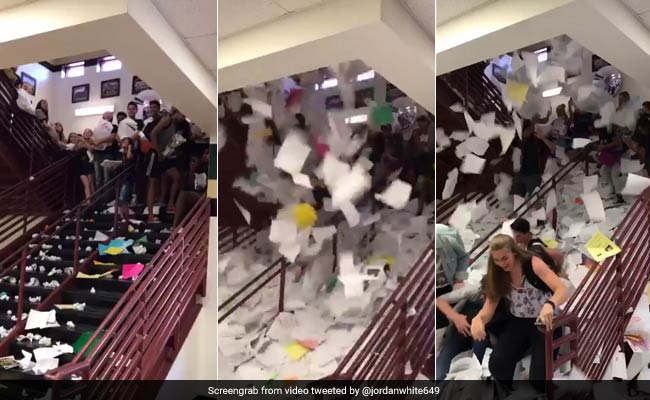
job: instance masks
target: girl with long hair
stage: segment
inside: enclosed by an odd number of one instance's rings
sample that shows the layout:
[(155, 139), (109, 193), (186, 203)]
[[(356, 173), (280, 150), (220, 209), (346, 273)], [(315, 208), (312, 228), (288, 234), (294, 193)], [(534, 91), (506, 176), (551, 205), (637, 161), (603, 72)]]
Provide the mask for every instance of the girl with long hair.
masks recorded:
[(488, 271), (486, 277), (486, 298), (482, 309), (472, 321), (471, 328), (472, 337), (478, 341), (486, 339), (485, 325), (490, 322), (501, 299), (506, 298), (509, 302), (510, 316), (489, 360), (489, 368), (492, 375), (497, 381), (510, 387), (512, 381), (516, 365), (530, 350), (531, 358), (530, 379), (537, 390), (543, 390), (545, 375), (545, 347), (544, 334), (536, 325), (548, 331), (553, 330), (553, 319), (558, 307), (568, 300), (568, 291), (558, 276), (539, 258), (518, 247), (510, 236), (501, 234), (494, 237), (490, 243), (488, 265)]

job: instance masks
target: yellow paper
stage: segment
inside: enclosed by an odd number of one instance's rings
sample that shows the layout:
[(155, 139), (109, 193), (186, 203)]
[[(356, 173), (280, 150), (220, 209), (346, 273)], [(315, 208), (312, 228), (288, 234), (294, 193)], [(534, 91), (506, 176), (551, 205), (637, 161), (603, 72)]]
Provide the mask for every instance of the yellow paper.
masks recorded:
[(209, 179), (208, 182), (207, 193), (207, 197), (211, 199), (215, 199), (217, 198), (218, 188), (218, 181), (215, 179)]
[(123, 253), (124, 251), (124, 249), (123, 248), (113, 247), (109, 247), (105, 252), (105, 254), (113, 255), (117, 255)]
[(529, 86), (526, 84), (508, 80), (506, 86), (507, 96), (513, 101), (521, 104), (525, 102)]
[(76, 277), (82, 279), (99, 279), (111, 274), (113, 272), (117, 269), (113, 269), (111, 270), (101, 274), (94, 274), (92, 275), (86, 274), (82, 272), (78, 272)]
[(298, 361), (310, 350), (298, 343), (299, 342), (294, 342), (284, 347), (287, 352), (291, 361)]
[(95, 265), (100, 266), (115, 266), (115, 264), (113, 263), (107, 263), (95, 260), (94, 263)]
[(266, 128), (255, 132), (254, 135), (257, 139), (263, 139), (272, 136), (272, 131), (270, 128)]
[(74, 305), (72, 304), (55, 304), (55, 307), (61, 310), (74, 310)]
[(586, 248), (589, 253), (596, 262), (600, 262), (607, 258), (615, 255), (621, 252), (621, 249), (613, 242), (609, 239), (601, 232), (597, 231), (594, 235), (586, 244)]
[(558, 248), (559, 244), (556, 240), (552, 239), (545, 239), (543, 241), (546, 246), (552, 249), (554, 249)]
[(316, 211), (310, 204), (306, 203), (302, 203), (295, 206), (294, 211), (294, 218), (296, 223), (300, 229), (302, 229), (313, 226), (316, 222), (318, 218)]

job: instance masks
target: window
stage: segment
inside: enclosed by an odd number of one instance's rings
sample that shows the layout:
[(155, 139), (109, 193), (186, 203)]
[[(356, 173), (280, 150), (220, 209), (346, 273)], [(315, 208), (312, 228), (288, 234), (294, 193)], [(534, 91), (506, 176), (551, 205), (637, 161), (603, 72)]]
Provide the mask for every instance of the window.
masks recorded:
[(534, 53), (537, 54), (538, 62), (540, 63), (544, 62), (548, 60), (548, 52), (549, 48), (547, 47), (540, 49), (535, 51)]
[(77, 62), (69, 64), (63, 67), (61, 71), (61, 79), (83, 76), (85, 72), (85, 61), (80, 61), (82, 62)]
[(106, 72), (118, 70), (122, 69), (122, 64), (120, 60), (119, 60), (114, 56), (108, 56), (98, 60), (97, 65), (97, 72)]

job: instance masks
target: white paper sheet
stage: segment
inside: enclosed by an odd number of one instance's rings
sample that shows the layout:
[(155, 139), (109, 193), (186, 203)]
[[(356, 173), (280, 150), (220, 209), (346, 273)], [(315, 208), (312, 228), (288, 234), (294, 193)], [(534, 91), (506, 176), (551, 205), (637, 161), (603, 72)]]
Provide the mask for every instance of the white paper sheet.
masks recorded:
[(645, 177), (634, 174), (628, 174), (625, 185), (621, 193), (623, 195), (634, 195), (632, 196), (640, 195), (644, 190), (650, 186), (650, 179)]
[(460, 171), (466, 174), (481, 174), (485, 165), (486, 160), (483, 158), (474, 155), (470, 153), (471, 154), (467, 154), (461, 166)]
[(381, 194), (376, 194), (375, 198), (381, 202), (395, 209), (403, 209), (409, 201), (412, 189), (411, 185), (399, 179), (392, 182), (390, 186)]
[(501, 131), (499, 136), (502, 148), (501, 155), (504, 155), (508, 150), (516, 134), (514, 129), (510, 129), (506, 130)]
[(358, 225), (360, 221), (360, 215), (358, 211), (354, 205), (350, 202), (342, 202), (339, 206), (350, 227), (353, 227)]
[[(532, 212), (532, 219), (535, 221), (546, 221), (547, 218), (545, 209), (543, 208), (541, 208)], [(535, 226), (536, 224), (535, 225), (531, 225), (531, 226)]]
[(483, 156), (489, 147), (489, 143), (485, 140), (476, 136), (472, 136), (465, 141), (465, 145), (469, 150), (471, 152), (479, 156)]
[(444, 186), (442, 196), (442, 200), (446, 200), (450, 198), (453, 194), (458, 180), (459, 173), (458, 168), (454, 168), (448, 175)]
[(461, 204), (455, 209), (453, 213), (450, 217), (448, 221), (448, 225), (454, 227), (456, 230), (461, 231), (465, 229), (471, 220), (471, 215), (472, 207), (467, 204)]
[(291, 243), (296, 241), (298, 229), (296, 223), (291, 221), (281, 220), (275, 219), (277, 220), (272, 220), (270, 231), (269, 240), (274, 243)]
[(313, 228), (311, 233), (313, 237), (316, 242), (322, 242), (327, 239), (333, 236), (337, 231), (335, 226), (331, 225), (332, 226), (317, 227)]
[(585, 222), (581, 221), (577, 222), (572, 222), (569, 227), (568, 231), (564, 234), (562, 236), (563, 239), (566, 239), (575, 237), (579, 235), (581, 231), (585, 228), (586, 224)]
[(451, 110), (455, 112), (460, 113), (464, 111), (464, 108), (460, 102), (458, 103), (456, 103), (450, 107)]
[(281, 243), (279, 247), (278, 252), (285, 257), (288, 261), (293, 263), (296, 259), (301, 250), (301, 247), (299, 243)]
[(59, 325), (56, 320), (56, 310), (44, 311), (38, 311), (34, 309), (31, 309), (28, 316), (25, 328), (25, 330), (37, 329), (41, 329), (49, 327), (58, 327)]
[(470, 136), (470, 132), (465, 130), (455, 130), (457, 131), (453, 131), (449, 138), (457, 141), (462, 142), (466, 141)]
[[(514, 194), (513, 197), (513, 211), (518, 210), (521, 205), (525, 202), (525, 199), (522, 197), (516, 194)], [(524, 210), (522, 210), (517, 211), (520, 212)]]
[(93, 239), (93, 241), (97, 241), (101, 242), (105, 241), (109, 239), (109, 236), (105, 234), (100, 231), (96, 231), (96, 233)]
[(605, 221), (606, 217), (604, 206), (600, 195), (598, 191), (594, 191), (589, 193), (583, 194), (581, 197), (588, 214), (591, 222), (600, 222)]
[(59, 346), (47, 347), (42, 347), (34, 349), (33, 352), (35, 360), (37, 363), (45, 360), (55, 358), (63, 354), (69, 354), (73, 353), (73, 347), (67, 344), (57, 345)]
[(58, 368), (59, 362), (59, 358), (53, 358), (51, 359), (46, 359), (36, 363), (32, 368), (32, 371), (37, 375), (44, 375), (47, 371), (52, 370)]
[(309, 189), (313, 189), (310, 178), (308, 175), (300, 173), (295, 173), (293, 174), (292, 175), (292, 179), (295, 184)]
[(233, 199), (234, 202), (237, 207), (244, 218), (248, 225), (250, 225), (251, 221), (251, 215), (249, 211), (247, 210), (242, 206), (235, 200)]
[(556, 191), (555, 189), (551, 189), (548, 193), (546, 199), (546, 213), (549, 214), (557, 207), (557, 198)]
[(592, 176), (587, 176), (583, 178), (583, 193), (589, 193), (594, 191), (597, 189), (598, 185), (599, 176), (597, 175), (590, 175)]
[(300, 173), (304, 164), (308, 157), (311, 150), (299, 133), (292, 131), (285, 139), (274, 161), (274, 166), (290, 174)]
[(587, 145), (591, 143), (591, 139), (585, 138), (574, 138), (572, 144), (572, 148), (574, 149), (578, 149), (586, 147)]
[(248, 98), (243, 101), (250, 105), (254, 112), (259, 114), (266, 118), (272, 118), (272, 107), (271, 105), (256, 99)]
[(515, 219), (509, 219), (511, 220), (507, 220), (502, 223), (502, 228), (500, 232), (500, 234), (502, 234), (510, 236), (514, 238), (514, 233), (511, 227), (511, 226)]
[(438, 147), (442, 148), (446, 148), (451, 146), (451, 142), (449, 137), (447, 137), (443, 129), (441, 128), (437, 128), (436, 131), (436, 143)]
[(641, 160), (634, 160), (626, 158), (621, 158), (621, 174), (635, 173), (643, 169), (643, 164), (639, 161)]

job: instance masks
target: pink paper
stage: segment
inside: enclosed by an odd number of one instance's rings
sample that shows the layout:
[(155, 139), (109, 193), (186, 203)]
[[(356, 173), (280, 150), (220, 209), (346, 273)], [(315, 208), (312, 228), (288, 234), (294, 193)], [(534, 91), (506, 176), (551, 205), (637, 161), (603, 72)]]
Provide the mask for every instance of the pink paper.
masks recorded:
[(140, 274), (144, 268), (144, 265), (140, 263), (136, 264), (124, 264), (123, 267), (122, 275), (122, 279), (128, 279), (132, 277), (136, 276)]
[(316, 148), (317, 154), (318, 152), (319, 157), (324, 158), (325, 156), (329, 151), (330, 150), (328, 145), (326, 144), (321, 143), (317, 143)]

